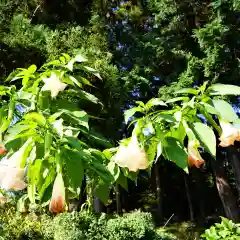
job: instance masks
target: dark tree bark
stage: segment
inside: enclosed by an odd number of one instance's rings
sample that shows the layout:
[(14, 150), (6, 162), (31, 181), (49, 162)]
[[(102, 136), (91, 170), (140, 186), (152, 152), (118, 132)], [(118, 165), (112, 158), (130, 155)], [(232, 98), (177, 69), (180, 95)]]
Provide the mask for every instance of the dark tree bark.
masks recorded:
[(86, 193), (86, 176), (85, 174), (82, 182), (81, 191), (79, 197), (78, 210), (80, 210), (82, 205), (84, 204), (87, 198)]
[(120, 187), (118, 183), (116, 186), (116, 203), (117, 213), (120, 214), (122, 213), (122, 207), (121, 198)]
[(236, 186), (236, 188), (238, 192), (238, 202), (240, 199), (240, 155), (236, 148), (234, 147), (229, 147), (227, 150), (227, 156), (230, 161), (232, 168), (233, 173), (234, 175)]
[(186, 194), (188, 202), (189, 211), (190, 219), (191, 222), (194, 222), (194, 214), (192, 202), (189, 189), (188, 180), (185, 172), (184, 175), (184, 180), (186, 192)]
[(105, 211), (105, 209), (104, 205), (100, 200), (98, 197), (94, 197), (93, 204), (95, 214), (96, 213), (101, 213)]
[(155, 177), (156, 183), (156, 189), (157, 205), (157, 214), (160, 221), (162, 218), (163, 213), (162, 208), (162, 198), (161, 183), (159, 171), (159, 164), (158, 162), (154, 164)]
[(236, 220), (239, 219), (239, 209), (237, 205), (236, 199), (228, 182), (224, 164), (224, 157), (219, 148), (217, 151), (217, 156), (216, 160), (212, 159), (211, 162), (216, 185), (218, 192), (220, 198), (224, 209), (225, 214), (228, 219)]

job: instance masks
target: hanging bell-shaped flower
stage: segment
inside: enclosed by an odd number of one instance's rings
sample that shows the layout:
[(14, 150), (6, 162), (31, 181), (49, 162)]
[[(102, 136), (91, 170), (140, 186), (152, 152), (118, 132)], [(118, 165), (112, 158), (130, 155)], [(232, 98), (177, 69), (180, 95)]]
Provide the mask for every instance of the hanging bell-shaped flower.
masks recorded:
[(199, 168), (203, 165), (205, 164), (205, 162), (202, 158), (198, 150), (198, 149), (200, 146), (199, 141), (197, 140), (190, 140), (188, 143), (188, 164), (190, 167), (194, 167)]
[(7, 190), (10, 190), (17, 191), (25, 189), (27, 186), (27, 185), (24, 181), (25, 169), (17, 167), (6, 165), (0, 164), (0, 188)]
[(65, 188), (63, 178), (61, 173), (58, 173), (58, 174), (55, 180), (53, 187), (52, 195), (51, 200), (49, 206), (49, 211), (56, 214), (59, 213), (66, 211), (67, 209), (65, 195)]
[(130, 143), (126, 146), (120, 145), (119, 149), (115, 156), (115, 162), (121, 167), (125, 167), (129, 169), (129, 171), (135, 172), (139, 170), (143, 170), (148, 168), (149, 164), (148, 160), (147, 155), (144, 150), (139, 147), (139, 143), (136, 136), (134, 136), (136, 135), (132, 136)]
[(3, 144), (0, 144), (0, 156), (2, 156), (6, 154), (7, 152), (7, 150)]
[(219, 145), (222, 147), (227, 147), (233, 145), (235, 141), (240, 141), (240, 129), (236, 128), (230, 123), (226, 121), (222, 120), (220, 120), (220, 125), (222, 129), (222, 134), (220, 138), (219, 137), (220, 143)]

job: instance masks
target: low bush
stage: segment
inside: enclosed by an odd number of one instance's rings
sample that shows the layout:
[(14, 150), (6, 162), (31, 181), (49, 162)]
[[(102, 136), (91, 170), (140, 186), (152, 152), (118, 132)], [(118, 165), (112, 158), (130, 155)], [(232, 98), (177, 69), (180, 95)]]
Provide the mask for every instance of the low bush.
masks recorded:
[(90, 240), (158, 240), (174, 240), (171, 236), (166, 233), (158, 233), (155, 229), (152, 219), (151, 214), (137, 211), (119, 216), (116, 215), (112, 216), (104, 214), (97, 216), (87, 212), (81, 212), (63, 213), (56, 216), (50, 216), (45, 213), (33, 213), (23, 214), (16, 212), (14, 207), (10, 207), (8, 208), (0, 208), (0, 239), (9, 240)]
[(208, 240), (236, 240), (240, 239), (240, 224), (236, 224), (232, 222), (232, 221), (222, 217), (222, 221), (219, 225), (219, 223), (217, 223), (213, 226), (209, 227), (211, 228), (204, 231), (206, 232), (201, 236), (205, 239)]

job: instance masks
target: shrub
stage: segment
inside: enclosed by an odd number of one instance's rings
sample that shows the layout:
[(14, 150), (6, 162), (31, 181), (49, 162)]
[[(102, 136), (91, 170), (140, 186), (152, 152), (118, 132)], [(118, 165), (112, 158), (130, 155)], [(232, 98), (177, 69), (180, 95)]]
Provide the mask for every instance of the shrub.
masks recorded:
[(157, 233), (152, 220), (151, 214), (138, 211), (125, 214), (122, 216), (112, 216), (104, 214), (97, 216), (91, 213), (85, 212), (62, 213), (54, 217), (43, 213), (41, 214), (37, 213), (21, 214), (16, 212), (14, 207), (7, 208), (0, 208), (0, 239), (9, 240), (55, 240), (139, 240), (174, 240), (171, 236), (166, 233)]
[(223, 240), (235, 240), (240, 239), (240, 225), (238, 224), (233, 223), (232, 221), (222, 217), (222, 221), (219, 225), (219, 223), (217, 223), (213, 226), (209, 227), (211, 228), (204, 231), (206, 232), (201, 236), (205, 239), (208, 240), (218, 240), (216, 239)]

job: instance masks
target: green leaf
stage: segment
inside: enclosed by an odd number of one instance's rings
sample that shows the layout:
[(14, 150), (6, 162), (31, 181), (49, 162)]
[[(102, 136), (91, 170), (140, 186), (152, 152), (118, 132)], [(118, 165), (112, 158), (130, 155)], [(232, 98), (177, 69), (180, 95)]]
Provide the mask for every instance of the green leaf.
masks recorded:
[(212, 129), (206, 125), (202, 123), (194, 123), (193, 125), (193, 129), (192, 129), (194, 132), (199, 141), (203, 144), (207, 151), (214, 157), (216, 156), (216, 138), (214, 133)]
[(26, 100), (31, 101), (33, 96), (33, 94), (25, 91), (20, 91), (18, 92), (17, 93), (17, 98), (21, 100)]
[(102, 184), (104, 183), (100, 184), (96, 187), (95, 191), (95, 195), (105, 204), (107, 204), (109, 198), (110, 188), (109, 184)]
[(211, 86), (210, 86), (208, 90), (210, 90), (210, 95), (240, 95), (240, 88), (239, 86), (223, 84), (215, 84)]
[(181, 142), (176, 139), (177, 138), (167, 137), (164, 142), (164, 152), (166, 153), (166, 157), (171, 161), (173, 162), (179, 167), (186, 171), (188, 171), (188, 164), (187, 162), (188, 156), (185, 150), (184, 145), (180, 143)]
[(41, 159), (37, 159), (34, 163), (28, 166), (28, 196), (31, 203), (35, 203), (36, 198), (36, 186), (38, 182), (40, 177), (40, 173), (42, 164), (42, 160)]
[(189, 94), (198, 95), (199, 91), (193, 88), (182, 88), (182, 89), (175, 92), (177, 94)]
[(153, 118), (153, 122), (154, 121), (158, 123), (164, 120), (165, 121), (170, 122), (174, 122), (177, 120), (171, 115), (167, 114), (163, 114), (159, 113), (161, 114), (155, 114), (157, 115)]
[(41, 91), (39, 95), (39, 106), (41, 110), (44, 110), (49, 109), (52, 98), (51, 97), (51, 92), (49, 91)]
[(85, 99), (91, 102), (97, 104), (101, 104), (102, 106), (102, 104), (98, 98), (91, 94), (87, 92), (82, 90), (78, 90), (78, 96), (83, 99)]
[(72, 111), (72, 112), (68, 110), (64, 110), (66, 109), (62, 110), (62, 111), (74, 120), (80, 125), (86, 128), (87, 129), (89, 129), (88, 120), (88, 116), (86, 112), (84, 111)]
[(79, 194), (81, 189), (82, 182), (84, 177), (84, 169), (83, 164), (81, 158), (79, 158), (78, 154), (75, 152), (67, 150), (64, 150), (62, 155), (64, 160), (67, 171), (68, 178), (70, 186), (73, 190)]
[(34, 112), (30, 112), (32, 113), (27, 113), (24, 117), (24, 119), (28, 121), (37, 122), (39, 125), (44, 126), (46, 124), (46, 120), (43, 115), (39, 114), (41, 113)]
[(25, 167), (27, 160), (28, 157), (33, 147), (33, 143), (34, 144), (31, 138), (29, 139), (28, 139), (20, 149), (11, 156), (8, 160), (10, 162), (14, 162), (18, 167), (23, 168)]
[(130, 118), (137, 112), (143, 112), (143, 109), (140, 107), (136, 107), (129, 109), (124, 112), (124, 117), (126, 125), (127, 124), (129, 119)]
[(146, 109), (148, 110), (152, 108), (154, 106), (159, 106), (157, 105), (163, 106), (167, 106), (166, 103), (165, 103), (159, 98), (153, 98), (147, 102), (146, 105)]
[(115, 162), (111, 161), (110, 161), (108, 165), (107, 166), (107, 167), (109, 171), (112, 175), (115, 181), (119, 178), (120, 172), (120, 170), (118, 166)]
[(217, 108), (217, 110), (220, 114), (222, 119), (230, 122), (234, 122), (238, 120), (238, 116), (237, 115), (230, 104), (227, 102), (223, 100), (213, 100), (213, 103), (216, 110)]
[(168, 104), (169, 103), (174, 103), (178, 101), (182, 101), (187, 102), (191, 99), (188, 97), (175, 97), (177, 98), (173, 98), (165, 102)]
[(17, 205), (17, 210), (22, 213), (27, 211), (26, 208), (26, 202), (28, 198), (28, 196), (29, 195), (25, 194), (18, 200)]
[(87, 60), (87, 59), (80, 55), (76, 55), (75, 58), (74, 58), (76, 62), (81, 62), (79, 63), (83, 62), (86, 62)]
[(83, 66), (83, 68), (94, 75), (98, 78), (102, 80), (102, 79), (98, 71), (97, 70), (87, 66)]
[(157, 149), (156, 162), (158, 160), (162, 153), (163, 149), (162, 143), (160, 140), (159, 143), (157, 145)]
[(200, 102), (201, 106), (202, 104), (206, 112), (211, 113), (209, 114), (214, 114), (218, 116), (220, 115), (220, 112), (212, 105), (208, 103), (204, 102)]
[(32, 65), (26, 70), (31, 74), (32, 74), (36, 72), (37, 68), (37, 66), (36, 65)]
[(53, 136), (51, 132), (49, 131), (47, 131), (45, 135), (44, 143), (44, 147), (45, 157), (48, 157), (50, 153), (51, 147), (53, 140)]
[(2, 86), (1, 84), (0, 89), (0, 97), (2, 95), (6, 95), (6, 94), (10, 93), (9, 88), (10, 87)]
[(157, 145), (158, 139), (154, 137), (149, 140), (147, 145), (148, 145), (147, 153), (149, 162), (150, 162), (151, 165), (152, 163), (155, 159), (157, 151)]
[(122, 172), (120, 172), (119, 177), (120, 178), (118, 178), (116, 183), (120, 185), (126, 190), (128, 190), (128, 180), (127, 179)]
[(42, 181), (39, 181), (38, 186), (39, 191), (39, 195), (40, 201), (43, 197), (45, 192), (50, 185), (54, 182), (56, 174), (56, 170), (55, 166), (53, 167), (49, 167), (48, 165), (48, 168), (45, 168), (42, 174), (43, 174), (43, 178)]

